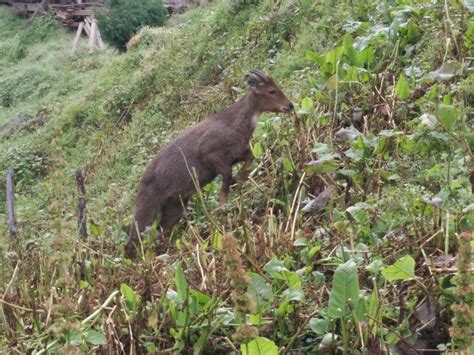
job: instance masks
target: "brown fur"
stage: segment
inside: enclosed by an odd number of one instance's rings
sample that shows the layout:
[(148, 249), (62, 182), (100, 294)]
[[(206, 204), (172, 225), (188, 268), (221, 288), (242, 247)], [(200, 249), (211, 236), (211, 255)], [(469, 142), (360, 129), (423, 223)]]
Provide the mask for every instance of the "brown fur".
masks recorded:
[[(247, 179), (249, 168), (254, 158), (250, 149), (249, 141), (253, 133), (258, 116), (264, 112), (288, 112), (294, 107), (278, 86), (262, 72), (254, 70), (245, 78), (252, 90), (241, 99), (226, 109), (210, 116), (203, 121), (191, 127), (163, 148), (146, 169), (140, 181), (136, 201), (134, 219), (130, 232), (130, 238), (126, 248), (127, 255), (133, 258), (138, 241), (138, 232), (143, 232), (147, 226), (151, 226), (154, 220), (159, 221), (161, 229), (166, 233), (180, 220), (189, 199), (196, 190), (191, 173), (196, 172), (200, 187), (210, 183), (218, 174), (224, 178), (218, 201), (222, 204), (226, 202), (231, 183)], [(232, 165), (240, 162), (245, 162), (235, 177), (232, 176)]]

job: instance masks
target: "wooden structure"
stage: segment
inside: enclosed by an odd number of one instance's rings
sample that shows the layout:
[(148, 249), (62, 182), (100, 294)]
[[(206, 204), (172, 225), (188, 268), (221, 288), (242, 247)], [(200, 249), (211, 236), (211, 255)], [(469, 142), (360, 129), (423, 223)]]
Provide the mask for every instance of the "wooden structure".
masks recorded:
[(94, 11), (104, 5), (104, 0), (94, 0), (90, 1), (86, 0), (0, 0), (1, 3), (11, 6), (14, 12), (21, 13), (31, 14), (31, 21), (38, 14), (45, 12), (49, 12), (54, 13), (57, 19), (65, 26), (71, 28), (77, 28), (76, 36), (73, 42), (71, 50), (71, 56), (76, 52), (80, 37), (83, 32), (89, 37), (89, 49), (91, 53), (97, 48), (101, 49), (104, 47), (97, 22), (94, 18)]
[(86, 33), (89, 38), (89, 50), (91, 54), (96, 48), (103, 49), (104, 45), (100, 33), (96, 19), (92, 16), (86, 16), (83, 21), (79, 22), (76, 34), (71, 50), (71, 55), (74, 55), (75, 51), (76, 51), (78, 42), (83, 31)]
[[(104, 47), (97, 22), (94, 18), (94, 11), (99, 8), (104, 6), (104, 0), (0, 0), (0, 4), (5, 4), (11, 6), (16, 13), (23, 13), (30, 14), (30, 22), (39, 14), (46, 12), (50, 12), (55, 14), (56, 18), (62, 22), (64, 26), (71, 28), (77, 28), (76, 35), (71, 48), (71, 56), (76, 52), (80, 37), (84, 32), (89, 38), (89, 49), (91, 53), (97, 49), (101, 49)], [(190, 5), (199, 5), (210, 0), (164, 0), (164, 7), (171, 13), (182, 12)]]

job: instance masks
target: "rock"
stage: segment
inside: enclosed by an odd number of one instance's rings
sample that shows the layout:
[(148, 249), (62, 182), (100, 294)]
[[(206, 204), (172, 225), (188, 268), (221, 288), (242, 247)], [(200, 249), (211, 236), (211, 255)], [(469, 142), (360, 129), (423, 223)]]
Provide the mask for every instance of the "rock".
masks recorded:
[(0, 133), (2, 133), (9, 132), (21, 126), (26, 122), (28, 118), (23, 116), (17, 115), (15, 115), (15, 116), (0, 126)]

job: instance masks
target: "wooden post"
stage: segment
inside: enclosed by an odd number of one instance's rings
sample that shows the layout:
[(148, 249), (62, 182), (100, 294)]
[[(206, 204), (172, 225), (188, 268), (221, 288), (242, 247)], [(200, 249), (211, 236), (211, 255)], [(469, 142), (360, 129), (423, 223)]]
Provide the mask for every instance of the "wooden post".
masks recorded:
[(77, 212), (78, 228), (79, 236), (83, 239), (87, 238), (86, 211), (86, 207), (85, 194), (86, 194), (83, 175), (80, 169), (77, 169), (75, 176), (78, 189), (79, 197), (79, 201), (77, 207)]
[(80, 37), (82, 33), (84, 26), (84, 22), (80, 22), (78, 28), (77, 32), (76, 33), (75, 39), (74, 39), (71, 51), (71, 55), (75, 55), (74, 54), (77, 48), (77, 45), (80, 39)]
[(89, 39), (89, 43), (90, 53), (93, 53), (96, 45), (97, 39), (96, 41), (97, 31), (97, 22), (94, 18), (92, 19), (90, 35)]
[(104, 49), (104, 45), (101, 35), (98, 25), (97, 26), (97, 39), (98, 45), (100, 49)]
[(9, 234), (11, 238), (15, 238), (17, 232), (16, 227), (15, 215), (14, 206), (14, 186), (13, 179), (14, 173), (12, 168), (9, 168), (6, 173), (6, 199), (7, 203), (8, 223)]
[(89, 36), (90, 38), (91, 30), (91, 24), (90, 19), (89, 17), (85, 17), (84, 20), (84, 29), (88, 37)]

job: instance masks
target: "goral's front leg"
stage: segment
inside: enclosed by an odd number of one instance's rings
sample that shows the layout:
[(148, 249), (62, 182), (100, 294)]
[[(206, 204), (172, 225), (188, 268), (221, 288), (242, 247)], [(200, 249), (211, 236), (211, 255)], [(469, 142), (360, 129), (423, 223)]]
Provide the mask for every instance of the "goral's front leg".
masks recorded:
[(249, 146), (242, 157), (242, 161), (245, 163), (243, 165), (234, 178), (234, 182), (239, 182), (247, 180), (249, 175), (251, 171), (250, 166), (251, 166), (254, 159), (254, 157), (250, 148)]

